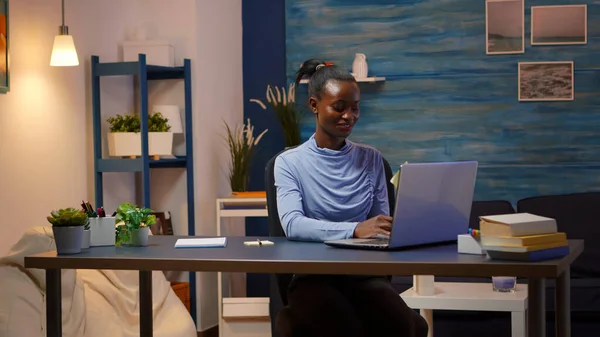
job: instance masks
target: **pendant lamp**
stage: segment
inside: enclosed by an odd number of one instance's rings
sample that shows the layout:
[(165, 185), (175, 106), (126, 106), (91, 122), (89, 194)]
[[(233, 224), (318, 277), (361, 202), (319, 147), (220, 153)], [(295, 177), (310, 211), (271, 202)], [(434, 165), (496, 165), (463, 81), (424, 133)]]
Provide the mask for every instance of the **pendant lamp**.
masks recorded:
[(74, 41), (71, 35), (69, 35), (67, 26), (65, 26), (64, 17), (65, 19), (64, 10), (64, 0), (62, 0), (62, 24), (59, 28), (59, 35), (55, 36), (54, 41), (50, 64), (52, 66), (78, 66), (79, 64), (77, 53), (75, 48)]

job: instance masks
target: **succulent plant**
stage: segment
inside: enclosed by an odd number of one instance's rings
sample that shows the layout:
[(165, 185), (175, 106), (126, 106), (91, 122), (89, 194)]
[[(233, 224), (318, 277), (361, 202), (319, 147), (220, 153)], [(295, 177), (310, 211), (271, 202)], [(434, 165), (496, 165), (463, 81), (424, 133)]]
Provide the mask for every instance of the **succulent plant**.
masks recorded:
[(47, 216), (47, 219), (52, 226), (88, 226), (89, 222), (88, 216), (83, 210), (70, 207), (65, 209), (53, 210), (49, 216)]

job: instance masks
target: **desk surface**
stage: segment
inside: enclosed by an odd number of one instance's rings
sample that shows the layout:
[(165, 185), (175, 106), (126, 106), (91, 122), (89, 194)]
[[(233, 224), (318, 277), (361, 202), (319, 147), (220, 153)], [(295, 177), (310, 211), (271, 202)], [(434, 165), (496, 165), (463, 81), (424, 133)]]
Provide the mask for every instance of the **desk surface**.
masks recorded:
[(57, 256), (55, 252), (48, 252), (32, 256), (25, 257), (25, 268), (54, 269), (99, 269), (152, 270), (265, 273), (402, 275), (425, 275), (448, 276), (483, 277), (495, 275), (510, 275), (522, 277), (558, 277), (583, 251), (583, 240), (569, 240), (570, 254), (565, 258), (539, 262), (497, 261), (489, 260), (485, 256), (458, 254), (456, 244), (397, 251), (374, 251), (333, 248), (320, 243), (297, 242), (289, 241), (284, 238), (261, 238), (275, 241), (273, 246), (247, 246), (242, 243), (249, 240), (256, 241), (257, 237), (228, 237), (226, 248), (173, 248), (177, 239), (188, 237), (170, 236), (151, 236), (147, 247), (93, 247), (79, 254)]

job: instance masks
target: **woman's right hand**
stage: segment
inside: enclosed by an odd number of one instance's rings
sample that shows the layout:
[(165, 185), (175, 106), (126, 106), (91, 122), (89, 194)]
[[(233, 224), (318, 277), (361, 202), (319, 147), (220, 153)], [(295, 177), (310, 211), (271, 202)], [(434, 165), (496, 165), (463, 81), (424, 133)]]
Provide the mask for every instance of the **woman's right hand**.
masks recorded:
[(378, 215), (374, 217), (360, 223), (355, 227), (354, 232), (354, 237), (359, 238), (370, 238), (374, 237), (378, 234), (389, 236), (391, 229), (392, 217), (383, 215)]

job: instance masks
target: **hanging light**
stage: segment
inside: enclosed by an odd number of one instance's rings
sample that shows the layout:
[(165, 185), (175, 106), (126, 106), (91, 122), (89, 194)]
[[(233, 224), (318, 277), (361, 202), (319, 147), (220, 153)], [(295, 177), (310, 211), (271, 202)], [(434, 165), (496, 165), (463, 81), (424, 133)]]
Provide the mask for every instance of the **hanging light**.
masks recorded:
[(62, 24), (59, 28), (59, 35), (55, 36), (54, 41), (50, 64), (52, 66), (75, 66), (79, 65), (78, 57), (72, 36), (68, 34), (68, 28), (64, 22), (64, 0), (62, 0)]

